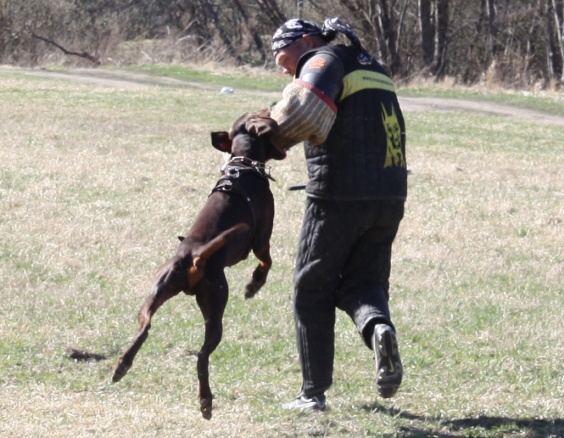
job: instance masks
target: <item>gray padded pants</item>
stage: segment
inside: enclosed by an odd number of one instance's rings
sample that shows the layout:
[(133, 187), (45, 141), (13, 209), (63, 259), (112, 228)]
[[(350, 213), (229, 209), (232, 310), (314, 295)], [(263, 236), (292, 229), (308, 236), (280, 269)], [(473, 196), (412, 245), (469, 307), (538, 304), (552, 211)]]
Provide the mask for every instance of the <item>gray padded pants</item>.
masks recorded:
[(294, 281), (294, 311), (298, 348), (303, 378), (302, 393), (308, 397), (324, 393), (332, 384), (334, 353), (334, 331), (336, 308), (343, 310), (350, 316), (367, 346), (371, 348), (370, 336), (375, 323), (386, 323), (393, 327), (388, 306), (391, 250), (404, 210), (404, 201), (335, 201), (307, 198), (306, 207), (297, 254)]

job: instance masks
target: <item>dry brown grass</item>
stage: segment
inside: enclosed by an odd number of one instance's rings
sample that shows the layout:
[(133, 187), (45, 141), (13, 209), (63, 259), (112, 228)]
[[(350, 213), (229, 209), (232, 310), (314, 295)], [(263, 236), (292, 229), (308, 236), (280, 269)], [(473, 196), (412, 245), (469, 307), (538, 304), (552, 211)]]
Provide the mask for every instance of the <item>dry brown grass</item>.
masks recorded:
[[(296, 395), (300, 384), (291, 315), (291, 274), (304, 193), (286, 191), (288, 185), (304, 182), (305, 175), (299, 147), (285, 161), (272, 163), (277, 214), (273, 242), (274, 267), (266, 287), (255, 300), (243, 301), (242, 289), (255, 261), (251, 259), (228, 272), (232, 294), (227, 310), (225, 339), (212, 357), (211, 373), (216, 402), (213, 421), (203, 421), (197, 407), (194, 350), (198, 350), (202, 337), (201, 317), (193, 299), (179, 296), (157, 314), (151, 335), (129, 375), (117, 385), (110, 382), (114, 361), (135, 330), (135, 315), (156, 267), (169, 256), (209, 192), (224, 158), (209, 146), (209, 130), (227, 127), (238, 114), (270, 103), (271, 98), (238, 90), (234, 95), (218, 95), (217, 90), (147, 87), (111, 88), (0, 72), (0, 144), (0, 299), (0, 435), (9, 437), (38, 436), (118, 436), (155, 437), (442, 436), (527, 437), (564, 435), (564, 407), (562, 301), (564, 197), (563, 128), (490, 116), (452, 113), (407, 112), (409, 146), (410, 192), (406, 215), (395, 247), (391, 307), (400, 332), (400, 345), (406, 369), (405, 383), (397, 397), (385, 402), (375, 397), (371, 352), (365, 349), (347, 318), (340, 314), (337, 323), (337, 351), (334, 387), (328, 392), (330, 411), (322, 415), (303, 415), (282, 411), (279, 404)], [(80, 362), (67, 358), (69, 346), (110, 356), (108, 360)]]

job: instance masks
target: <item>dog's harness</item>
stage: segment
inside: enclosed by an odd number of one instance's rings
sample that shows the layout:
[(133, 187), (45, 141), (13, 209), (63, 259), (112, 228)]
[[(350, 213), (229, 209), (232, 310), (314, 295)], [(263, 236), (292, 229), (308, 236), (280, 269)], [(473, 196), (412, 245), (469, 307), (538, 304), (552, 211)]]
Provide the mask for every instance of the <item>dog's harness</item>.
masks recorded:
[(220, 178), (210, 194), (219, 191), (236, 195), (245, 199), (250, 208), (253, 222), (253, 229), (256, 222), (255, 212), (250, 198), (241, 184), (239, 178), (242, 174), (249, 173), (257, 174), (268, 182), (268, 179), (275, 181), (270, 174), (270, 167), (263, 163), (241, 156), (234, 156), (221, 169), (223, 175)]

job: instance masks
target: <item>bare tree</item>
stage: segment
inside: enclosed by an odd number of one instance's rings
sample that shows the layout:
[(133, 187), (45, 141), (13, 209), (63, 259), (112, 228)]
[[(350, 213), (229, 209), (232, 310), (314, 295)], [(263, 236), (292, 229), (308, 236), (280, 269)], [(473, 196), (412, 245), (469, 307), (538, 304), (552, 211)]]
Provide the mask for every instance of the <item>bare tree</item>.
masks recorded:
[(543, 12), (546, 25), (545, 29), (546, 33), (547, 68), (551, 78), (557, 77), (558, 63), (556, 42), (554, 36), (554, 14), (553, 5), (551, 0), (541, 0), (541, 8)]
[(393, 75), (398, 75), (402, 74), (401, 65), (401, 58), (398, 49), (398, 42), (401, 25), (402, 11), (404, 14), (404, 9), (397, 9), (400, 4), (406, 5), (407, 2), (400, 3), (398, 0), (340, 0), (340, 2), (351, 13), (359, 27), (364, 38), (364, 42), (368, 50), (373, 53), (382, 61), (386, 64)]
[(437, 41), (433, 65), (433, 72), (436, 77), (440, 78), (444, 76), (446, 72), (447, 60), (448, 37), (449, 23), (449, 0), (436, 0), (436, 41)]
[(418, 15), (419, 27), (421, 31), (421, 56), (423, 69), (438, 77), (442, 77), (446, 72), (447, 53), (449, 24), (449, 4), (448, 0), (419, 0), (418, 5)]
[(564, 82), (564, 0), (552, 0), (552, 5), (555, 24), (556, 29), (557, 45), (560, 56), (561, 63), (563, 64), (561, 68), (560, 80)]
[(394, 75), (400, 74), (401, 63), (398, 51), (397, 27), (398, 23), (398, 18), (395, 13), (394, 7), (396, 2), (393, 0), (379, 0), (378, 5), (379, 9), (378, 20), (378, 24), (386, 46), (388, 54), (388, 63), (391, 74)]
[(496, 19), (497, 5), (496, 6), (497, 0), (487, 0), (488, 16), (488, 50), (490, 54), (492, 61), (496, 61), (495, 60), (497, 56), (498, 46), (497, 38), (498, 40), (498, 35)]
[(249, 32), (260, 54), (262, 61), (266, 60), (266, 52), (261, 38), (255, 27), (249, 18), (247, 11), (242, 4), (240, 0), (233, 0), (234, 4), (241, 15), (243, 19), (247, 32)]
[(269, 21), (272, 26), (276, 28), (286, 21), (287, 21), (287, 17), (282, 11), (278, 5), (275, 0), (255, 0), (258, 5)]
[(432, 0), (419, 0), (419, 24), (421, 31), (421, 41), (422, 59), (423, 67), (426, 68), (430, 67), (433, 62), (435, 49), (435, 29), (432, 11), (433, 3), (432, 5)]

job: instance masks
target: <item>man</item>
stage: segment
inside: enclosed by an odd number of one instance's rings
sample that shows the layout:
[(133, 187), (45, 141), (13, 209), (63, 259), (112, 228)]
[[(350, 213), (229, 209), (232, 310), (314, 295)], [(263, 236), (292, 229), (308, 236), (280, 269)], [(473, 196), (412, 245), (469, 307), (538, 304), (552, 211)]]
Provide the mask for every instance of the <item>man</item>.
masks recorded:
[[(325, 410), (325, 392), (332, 384), (334, 353), (334, 331), (336, 308), (343, 310), (351, 317), (366, 345), (374, 351), (377, 373), (377, 389), (383, 398), (393, 397), (401, 384), (403, 371), (398, 350), (396, 334), (388, 307), (391, 248), (404, 212), (404, 203), (407, 193), (407, 174), (405, 158), (405, 129), (403, 116), (390, 78), (381, 65), (365, 51), (353, 30), (335, 18), (325, 21), (323, 28), (309, 21), (293, 19), (281, 26), (273, 36), (272, 49), (277, 65), (295, 79), (283, 90), (283, 98), (271, 109), (271, 117), (279, 123), (279, 129), (273, 141), (285, 149), (303, 141), (309, 178), (306, 188), (307, 200), (294, 273), (294, 315), (303, 381), (300, 396), (283, 407), (306, 410)], [(342, 32), (350, 41), (351, 45), (328, 45), (338, 34)]]

